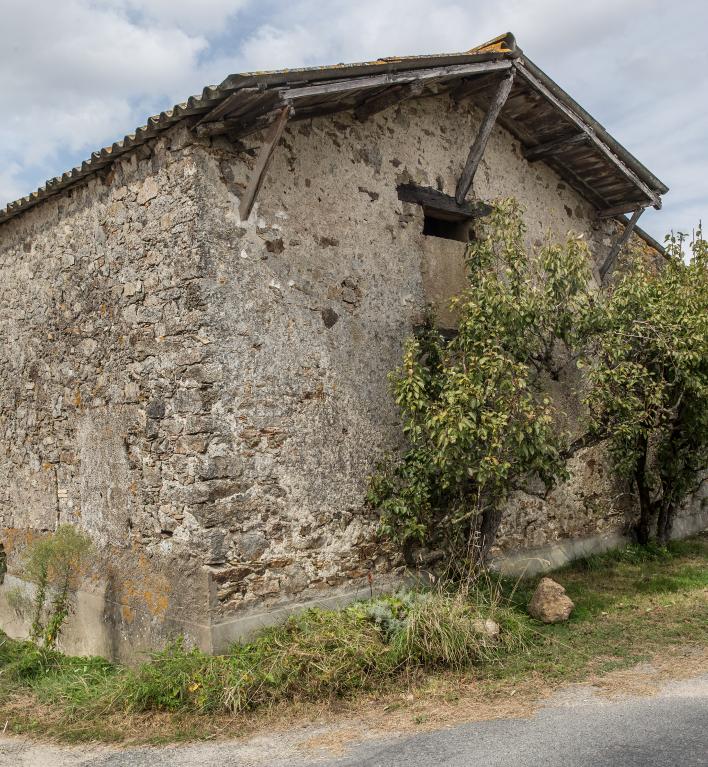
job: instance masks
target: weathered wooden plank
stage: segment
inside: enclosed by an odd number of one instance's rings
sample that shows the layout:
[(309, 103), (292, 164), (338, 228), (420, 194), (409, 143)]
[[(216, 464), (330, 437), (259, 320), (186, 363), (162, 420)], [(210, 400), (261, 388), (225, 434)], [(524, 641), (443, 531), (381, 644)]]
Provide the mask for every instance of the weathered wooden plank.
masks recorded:
[(326, 95), (386, 86), (410, 83), (418, 81), (425, 82), (485, 72), (507, 70), (511, 68), (513, 62), (506, 60), (481, 62), (426, 69), (403, 71), (350, 79), (345, 79), (307, 86), (279, 88), (278, 91), (283, 99), (296, 103), (300, 99), (321, 95)]
[(619, 254), (622, 249), (630, 239), (632, 232), (645, 208), (641, 207), (635, 210), (631, 218), (628, 222), (623, 232), (617, 237), (600, 269), (600, 278), (604, 281), (607, 274), (612, 269)]
[(356, 119), (363, 122), (371, 116), (396, 104), (403, 101), (420, 96), (424, 88), (424, 82), (418, 81), (402, 85), (394, 86), (386, 89), (382, 92), (368, 98), (358, 105), (353, 113)]
[(423, 187), (408, 183), (397, 186), (398, 198), (402, 201), (420, 205), (425, 209), (435, 212), (452, 220), (463, 220), (483, 217), (492, 212), (492, 206), (482, 201), (472, 202), (464, 201), (460, 204), (452, 197), (430, 187)]
[(502, 109), (511, 91), (514, 79), (513, 69), (500, 83), (495, 96), (487, 112), (470, 149), (466, 163), (456, 188), (455, 199), (459, 205), (463, 202), (471, 186), (477, 169), (498, 116)]
[(554, 95), (550, 90), (525, 68), (522, 64), (515, 62), (514, 67), (529, 83), (583, 132), (587, 134), (589, 141), (598, 148), (607, 159), (620, 170), (620, 172), (642, 191), (656, 208), (661, 208), (661, 198), (651, 189), (628, 167), (624, 164), (596, 134), (588, 124)]
[(548, 156), (573, 146), (587, 141), (587, 136), (583, 131), (572, 135), (555, 139), (533, 147), (523, 149), (523, 154), (527, 161), (532, 162), (544, 159)]
[(210, 122), (218, 121), (231, 110), (236, 108), (245, 102), (250, 102), (253, 98), (258, 96), (262, 91), (257, 88), (244, 88), (236, 91), (222, 101), (202, 117), (197, 125)]
[(270, 127), (262, 145), (255, 166), (239, 204), (239, 213), (242, 221), (247, 221), (258, 193), (261, 187), (268, 167), (272, 158), (273, 153), (281, 137), (290, 114), (290, 107), (286, 106), (280, 112)]

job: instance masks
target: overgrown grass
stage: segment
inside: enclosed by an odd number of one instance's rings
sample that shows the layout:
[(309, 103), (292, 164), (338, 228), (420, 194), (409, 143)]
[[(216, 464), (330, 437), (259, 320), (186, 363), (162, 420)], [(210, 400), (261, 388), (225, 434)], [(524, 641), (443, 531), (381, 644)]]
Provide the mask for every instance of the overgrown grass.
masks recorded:
[[(30, 691), (40, 703), (58, 707), (68, 719), (122, 711), (130, 713), (157, 711), (212, 713), (238, 713), (286, 700), (322, 700), (345, 697), (362, 690), (379, 689), (402, 675), (438, 668), (459, 670), (477, 662), (493, 663), (512, 647), (523, 645), (528, 621), (500, 603), (498, 589), (458, 587), (451, 589), (443, 587), (422, 591), (411, 591), (351, 605), (340, 610), (311, 609), (289, 618), (283, 625), (263, 630), (252, 642), (235, 645), (228, 654), (213, 656), (188, 648), (179, 639), (135, 669), (117, 666), (96, 658), (73, 658), (23, 642), (0, 638), (0, 692), (7, 700), (13, 693)], [(490, 636), (488, 621), (498, 622), (498, 635)]]
[[(398, 594), (352, 605), (340, 610), (308, 610), (219, 656), (210, 656), (176, 642), (133, 670), (96, 658), (73, 658), (0, 635), (0, 716), (8, 720), (8, 730), (51, 733), (69, 739), (126, 738), (125, 727), (105, 724), (128, 719), (137, 723), (159, 715), (174, 723), (187, 716), (192, 738), (206, 733), (212, 720), (292, 702), (352, 699), (366, 692), (392, 694), (403, 685), (410, 690), (452, 673), (480, 684), (480, 691), (533, 678), (548, 684), (637, 662), (669, 644), (708, 644), (708, 537), (703, 536), (662, 549), (648, 550), (632, 547), (583, 560), (554, 573), (577, 605), (568, 623), (546, 626), (528, 618), (524, 609), (538, 579), (518, 583), (486, 581)], [(485, 620), (493, 619), (501, 628), (497, 639), (482, 628)], [(52, 716), (36, 717), (37, 707)]]

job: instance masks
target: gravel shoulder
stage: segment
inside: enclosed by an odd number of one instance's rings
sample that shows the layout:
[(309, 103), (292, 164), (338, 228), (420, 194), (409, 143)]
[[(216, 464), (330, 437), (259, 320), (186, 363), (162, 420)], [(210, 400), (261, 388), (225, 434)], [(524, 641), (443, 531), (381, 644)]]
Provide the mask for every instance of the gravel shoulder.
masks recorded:
[(62, 746), (13, 736), (0, 736), (0, 767), (184, 767), (196, 765), (203, 767), (252, 767), (290, 765), (294, 767), (375, 767), (423, 767), (431, 764), (454, 767), (475, 763), (508, 767), (541, 763), (546, 767), (599, 764), (656, 767), (662, 765), (705, 766), (708, 747), (708, 677), (705, 652), (686, 648), (683, 653), (589, 679), (585, 683), (561, 686), (545, 698), (530, 700), (526, 692), (519, 701), (484, 710), (464, 705), (464, 701), (428, 717), (420, 704), (394, 713), (383, 721), (380, 710), (364, 711), (360, 716), (344, 719), (334, 717), (275, 732), (264, 732), (239, 740), (208, 741), (156, 747), (118, 747), (103, 745)]

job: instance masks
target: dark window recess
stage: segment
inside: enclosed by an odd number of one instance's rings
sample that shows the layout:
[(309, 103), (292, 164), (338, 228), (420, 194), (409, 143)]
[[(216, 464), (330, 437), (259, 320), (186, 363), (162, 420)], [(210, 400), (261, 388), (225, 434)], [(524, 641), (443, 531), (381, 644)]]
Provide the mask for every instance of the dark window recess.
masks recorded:
[(451, 220), (447, 218), (440, 217), (430, 212), (426, 212), (424, 218), (423, 235), (437, 237), (464, 242), (468, 242), (473, 239), (473, 233), (472, 222), (468, 219), (458, 220)]

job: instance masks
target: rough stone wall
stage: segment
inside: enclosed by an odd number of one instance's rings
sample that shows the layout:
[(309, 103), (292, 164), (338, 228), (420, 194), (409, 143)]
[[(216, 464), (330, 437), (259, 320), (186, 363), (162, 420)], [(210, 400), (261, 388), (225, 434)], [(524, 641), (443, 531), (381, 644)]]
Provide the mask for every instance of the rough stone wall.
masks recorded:
[[(352, 582), (365, 585), (369, 571), (375, 581), (396, 562), (372, 540), (376, 522), (362, 507), (367, 480), (379, 456), (400, 446), (400, 432), (385, 375), (398, 364), (403, 340), (422, 319), (426, 302), (435, 300), (444, 315), (446, 301), (462, 287), (464, 243), (423, 235), (423, 210), (397, 199), (396, 184), (410, 181), (452, 193), (481, 115), (442, 96), (408, 102), (380, 113), (362, 125), (349, 114), (289, 125), (248, 222), (238, 219), (238, 198), (253, 164), (259, 137), (237, 144), (215, 139), (199, 172), (211, 192), (205, 236), (212, 286), (207, 302), (224, 374), (220, 418), (229, 425), (233, 440), (227, 449), (238, 455), (246, 492), (229, 498), (213, 525), (223, 533), (224, 560), (210, 567), (215, 586), (214, 619), (227, 621), (237, 611), (267, 608)], [(583, 234), (604, 257), (613, 227), (595, 229), (592, 208), (543, 164), (528, 165), (512, 137), (499, 127), (490, 141), (474, 187), (483, 200), (514, 194), (526, 209), (529, 246), (540, 245), (548, 234), (559, 239), (571, 228)], [(610, 501), (617, 491), (599, 456), (578, 462), (574, 479), (545, 500), (532, 493), (513, 499), (499, 541), (501, 548), (541, 544), (561, 538), (622, 528), (626, 507)], [(558, 387), (573, 412), (569, 385)]]
[(208, 581), (203, 569), (209, 541), (180, 546), (175, 534), (192, 502), (195, 477), (212, 470), (193, 457), (215, 429), (209, 415), (219, 372), (213, 365), (199, 281), (203, 258), (196, 231), (200, 213), (191, 148), (181, 146), (184, 129), (154, 143), (150, 156), (134, 154), (114, 165), (109, 175), (48, 201), (0, 228), (0, 322), (3, 343), (0, 347), (0, 518), (10, 575), (21, 575), (19, 558), (23, 543), (60, 523), (73, 523), (87, 530), (96, 543), (97, 560), (88, 582), (109, 628), (86, 649), (117, 655), (126, 643), (133, 649), (154, 644), (164, 627), (189, 621), (196, 642), (208, 635)]
[[(407, 102), (358, 124), (349, 113), (289, 125), (248, 222), (238, 219), (238, 198), (253, 167), (260, 139), (195, 141), (186, 127), (177, 127), (114, 166), (110, 174), (49, 200), (0, 227), (0, 444), (0, 527), (9, 565), (5, 586), (21, 583), (20, 553), (25, 542), (65, 521), (84, 527), (96, 542), (97, 559), (82, 597), (86, 619), (67, 638), (68, 648), (124, 657), (180, 632), (207, 649), (217, 648), (285, 605), (340, 595), (383, 585), (399, 563), (395, 553), (375, 540), (376, 518), (362, 506), (367, 480), (379, 456), (400, 446), (401, 434), (385, 376), (398, 363), (404, 339), (421, 320), (428, 300), (441, 307), (462, 286), (463, 243), (423, 235), (422, 209), (397, 200), (396, 183), (412, 181), (451, 193), (482, 115), (443, 96)], [(529, 245), (540, 244), (547, 232), (562, 238), (570, 227), (584, 234), (602, 259), (613, 228), (593, 228), (591, 207), (543, 164), (528, 165), (517, 143), (499, 127), (493, 134), (474, 186), (479, 198), (515, 195), (527, 210)], [(503, 550), (621, 529), (627, 513), (598, 454), (578, 459), (573, 479), (545, 500), (530, 491), (511, 502), (498, 542)], [(18, 632), (23, 628), (12, 616), (0, 588), (0, 616)], [(567, 383), (556, 391), (572, 405)]]

